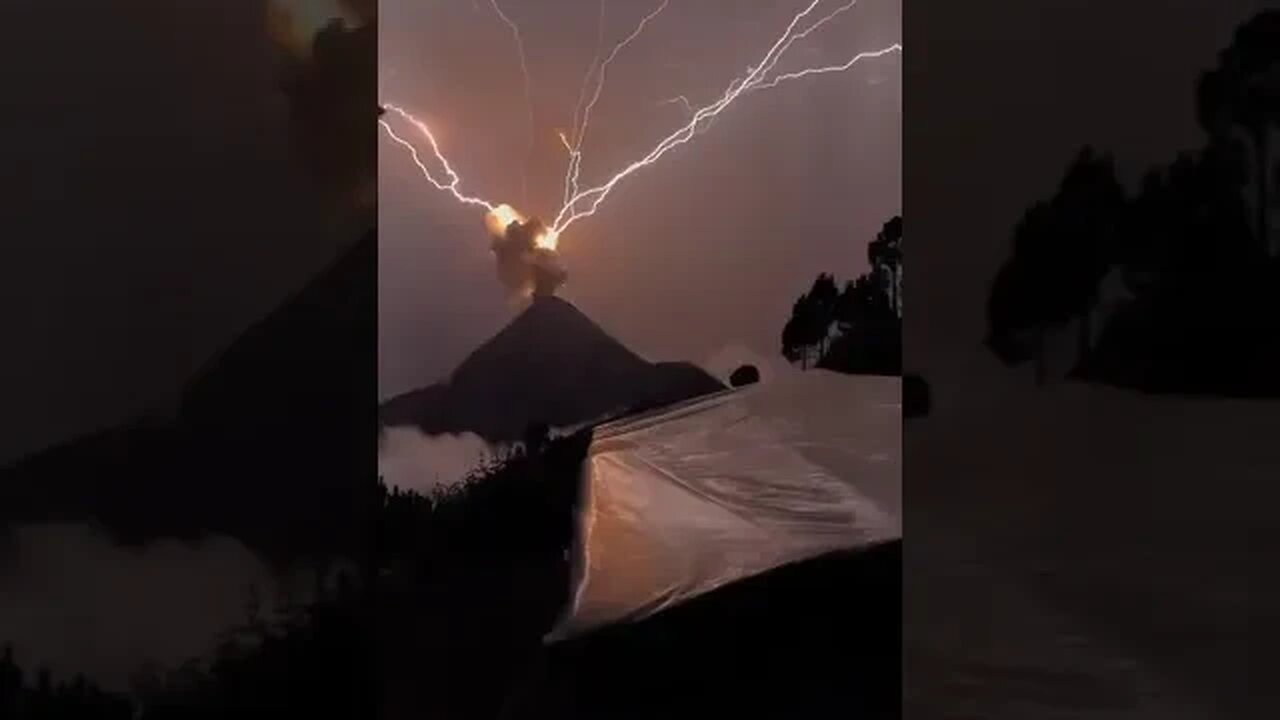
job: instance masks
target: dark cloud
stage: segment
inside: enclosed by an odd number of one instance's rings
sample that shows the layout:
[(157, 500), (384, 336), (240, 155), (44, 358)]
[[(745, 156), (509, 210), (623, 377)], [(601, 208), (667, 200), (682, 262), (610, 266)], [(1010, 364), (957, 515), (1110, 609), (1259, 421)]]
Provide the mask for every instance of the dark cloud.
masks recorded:
[(545, 225), (535, 218), (524, 222), (515, 221), (510, 224), (503, 235), (493, 240), (492, 247), (497, 263), (498, 278), (508, 290), (523, 295), (543, 296), (552, 295), (567, 279), (567, 272), (555, 250), (538, 247), (536, 239), (546, 232)]
[(378, 0), (342, 0), (341, 6), (356, 19), (361, 26), (372, 26), (376, 27), (378, 14)]
[(376, 147), (377, 37), (376, 14), (362, 3), (351, 3), (350, 11), (362, 20), (359, 25), (351, 26), (336, 18), (318, 31), (312, 39), (309, 53), (305, 55), (286, 55), (282, 60), (282, 88), (289, 101), (290, 133), (293, 146), (312, 176), (325, 191), (346, 199), (375, 192), (377, 167)]

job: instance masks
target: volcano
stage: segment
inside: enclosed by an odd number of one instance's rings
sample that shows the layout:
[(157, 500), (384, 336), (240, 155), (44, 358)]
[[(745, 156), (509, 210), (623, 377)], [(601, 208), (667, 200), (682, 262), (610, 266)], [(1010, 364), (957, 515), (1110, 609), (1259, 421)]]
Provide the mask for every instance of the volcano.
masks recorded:
[(414, 426), (428, 434), (474, 433), (493, 443), (519, 440), (530, 426), (566, 427), (594, 421), (603, 417), (655, 408), (726, 388), (723, 384), (701, 369), (688, 363), (652, 363), (633, 353), (566, 300), (553, 296), (539, 296), (500, 332), (469, 355), (445, 382), (403, 394), (386, 402), (379, 411), (382, 426)]
[[(376, 282), (377, 235), (370, 230), (306, 285), (260, 321), (246, 329), (187, 384), (175, 413), (143, 419), (62, 443), (0, 468), (0, 542), (8, 525), (89, 522), (103, 527), (117, 541), (141, 544), (163, 537), (197, 538), (208, 534), (229, 535), (279, 562), (355, 547), (362, 541), (370, 486), (368, 470), (377, 446), (354, 441), (376, 424), (374, 409)], [(305, 513), (297, 510), (305, 496)]]

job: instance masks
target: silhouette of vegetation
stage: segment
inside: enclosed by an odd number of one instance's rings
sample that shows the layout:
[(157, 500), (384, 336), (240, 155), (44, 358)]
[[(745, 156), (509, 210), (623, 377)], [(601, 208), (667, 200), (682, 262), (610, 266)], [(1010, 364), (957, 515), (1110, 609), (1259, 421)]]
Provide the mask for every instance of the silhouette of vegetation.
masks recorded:
[(375, 700), (368, 660), (370, 632), (365, 619), (367, 599), (352, 576), (342, 572), (335, 583), (318, 582), (311, 601), (285, 608), (283, 617), (266, 619), (252, 606), (244, 625), (229, 632), (209, 658), (193, 658), (178, 668), (137, 670), (130, 694), (104, 691), (79, 675), (69, 681), (54, 683), (48, 669), (37, 670), (29, 684), (8, 647), (0, 664), (0, 717), (27, 720), (60, 718), (174, 720), (241, 717), (300, 716), (315, 713), (328, 717), (363, 718)]
[[(570, 568), (566, 553), (576, 534), (580, 472), (592, 435), (587, 431), (547, 442), (540, 454), (519, 448), (461, 483), (426, 495), (385, 487), (380, 531), (378, 605), (380, 671), (384, 676), (383, 705), (398, 717), (505, 718), (650, 717), (694, 705), (733, 714), (752, 709), (764, 698), (781, 699), (814, 712), (832, 703), (862, 717), (897, 717), (900, 708), (901, 588), (900, 542), (856, 553), (837, 553), (749, 579), (631, 625), (624, 624), (550, 647), (541, 641), (569, 600)], [(734, 683), (759, 688), (751, 693), (723, 692)], [(827, 660), (832, 644), (842, 647), (842, 663)], [(634, 693), (636, 678), (644, 678), (645, 693)]]
[(540, 450), (516, 449), (457, 484), (427, 495), (386, 488), (376, 551), (380, 561), (377, 620), (383, 680), (383, 703), (406, 717), (496, 718), (529, 661), (543, 651), (541, 641), (568, 599), (570, 584), (569, 550), (575, 537), (580, 471), (592, 436), (586, 432), (543, 442)]
[(931, 389), (927, 382), (921, 376), (913, 374), (907, 374), (903, 376), (902, 392), (903, 412), (904, 418), (912, 418), (928, 416), (932, 408), (932, 398)]
[(18, 665), (12, 646), (5, 646), (0, 662), (0, 717), (18, 720), (88, 719), (97, 720), (128, 720), (133, 717), (133, 705), (127, 697), (102, 691), (81, 676), (63, 682), (53, 682), (50, 671), (42, 669), (30, 675)]
[(1028, 208), (1012, 233), (1013, 252), (994, 277), (987, 305), (986, 347), (1010, 367), (1033, 363), (1038, 385), (1049, 381), (1050, 338), (1070, 329), (1077, 335), (1067, 376), (1146, 391), (1250, 396), (1280, 394), (1280, 325), (1275, 308), (1280, 307), (1280, 260), (1276, 258), (1270, 213), (1275, 209), (1269, 135), (1280, 122), (1280, 87), (1272, 80), (1280, 70), (1280, 11), (1264, 11), (1241, 26), (1213, 69), (1203, 74), (1195, 91), (1195, 108), (1206, 139), (1201, 149), (1180, 153), (1171, 164), (1150, 169), (1135, 192), (1128, 192), (1118, 179), (1113, 158), (1086, 145), (1069, 164), (1054, 195)]
[(733, 371), (729, 378), (731, 387), (741, 387), (759, 382), (760, 376), (758, 369), (752, 365), (748, 364), (741, 366)]
[(1271, 234), (1268, 209), (1272, 199), (1270, 188), (1270, 131), (1280, 125), (1280, 87), (1274, 79), (1280, 65), (1280, 11), (1270, 10), (1258, 14), (1238, 28), (1231, 44), (1220, 53), (1218, 66), (1202, 75), (1197, 87), (1196, 104), (1200, 124), (1211, 137), (1219, 140), (1228, 137), (1237, 129), (1242, 130), (1248, 138), (1252, 154), (1252, 170), (1254, 178), (1253, 203), (1259, 245), (1265, 252), (1270, 251)]
[(870, 270), (839, 288), (833, 275), (823, 273), (816, 278), (810, 290), (798, 298), (781, 334), (782, 352), (789, 362), (798, 363), (804, 369), (815, 367), (857, 374), (901, 375), (902, 317), (901, 287), (902, 267), (902, 217), (896, 216), (887, 222), (867, 250)]
[(138, 679), (136, 691), (140, 697), (141, 717), (151, 719), (254, 717), (270, 711), (298, 717), (308, 713), (351, 718), (364, 716), (374, 699), (372, 677), (368, 662), (369, 634), (364, 616), (368, 598), (351, 575), (341, 572), (333, 584), (317, 582), (316, 597), (306, 604), (288, 608), (284, 618), (269, 622), (252, 611), (246, 624), (227, 637), (208, 662), (192, 662), (175, 670)]
[(1033, 358), (1037, 360), (1037, 379), (1042, 382), (1045, 376), (1044, 357), (1045, 336), (1053, 329), (1062, 327), (1074, 317), (1082, 317), (1081, 346), (1088, 348), (1090, 308), (1096, 303), (1098, 287), (1107, 269), (1106, 254), (1118, 246), (1115, 240), (1125, 201), (1123, 188), (1116, 178), (1113, 159), (1085, 146), (1070, 165), (1055, 196), (1048, 202), (1037, 203), (1024, 215), (1014, 231), (1014, 257), (997, 275), (988, 310), (993, 330), (988, 343), (1005, 362), (1016, 363)]
[[(313, 597), (270, 618), (251, 605), (245, 621), (210, 656), (167, 671), (140, 674), (130, 697), (104, 692), (83, 680), (57, 684), (37, 672), (27, 683), (10, 654), (0, 666), (0, 710), (5, 718), (141, 718), (148, 720), (242, 717), (366, 717), (375, 706), (382, 717), (648, 717), (690, 697), (746, 711), (760, 694), (721, 692), (725, 684), (748, 678), (777, 699), (806, 688), (794, 702), (837, 703), (866, 717), (893, 717), (902, 692), (899, 684), (901, 544), (862, 553), (840, 553), (745, 581), (649, 619), (551, 648), (541, 643), (570, 598), (569, 553), (576, 534), (581, 472), (592, 433), (550, 439), (533, 428), (540, 445), (510, 449), (457, 484), (424, 495), (372, 483), (373, 550), (363, 575), (339, 574), (337, 582), (317, 584)], [(644, 671), (647, 693), (614, 706), (624, 676), (630, 682)], [(824, 652), (836, 641), (844, 648), (842, 663), (829, 663)]]
[(344, 570), (328, 583), (320, 573), (312, 597), (268, 619), (255, 602), (246, 610), (246, 623), (230, 632), (209, 658), (194, 659), (178, 668), (140, 672), (130, 696), (102, 691), (82, 678), (54, 684), (48, 671), (25, 674), (8, 649), (0, 666), (0, 718), (142, 718), (146, 720), (245, 717), (366, 717), (373, 706), (392, 703), (395, 713), (416, 717), (493, 717), (519, 667), (548, 630), (567, 597), (570, 579), (566, 551), (574, 538), (579, 470), (591, 438), (589, 432), (552, 440), (544, 428), (533, 427), (529, 439), (540, 439), (534, 448), (507, 450), (458, 484), (427, 495), (377, 485), (373, 496), (374, 558), (362, 577)]

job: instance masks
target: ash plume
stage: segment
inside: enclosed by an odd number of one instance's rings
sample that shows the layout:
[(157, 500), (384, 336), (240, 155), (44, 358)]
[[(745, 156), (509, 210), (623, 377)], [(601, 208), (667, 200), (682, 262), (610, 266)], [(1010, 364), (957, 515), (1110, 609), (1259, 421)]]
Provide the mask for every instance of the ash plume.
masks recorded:
[(536, 240), (546, 234), (546, 226), (539, 220), (534, 218), (523, 222), (517, 220), (510, 223), (500, 235), (495, 236), (491, 245), (496, 260), (498, 278), (510, 292), (524, 296), (551, 296), (567, 280), (567, 273), (555, 250), (539, 246)]
[(378, 20), (378, 0), (340, 0), (339, 4), (350, 16), (354, 17), (359, 25), (364, 26), (372, 25), (376, 27)]
[(320, 189), (345, 203), (375, 193), (377, 172), (376, 147), (373, 141), (376, 102), (377, 52), (376, 3), (348, 0), (335, 3), (326, 21), (315, 20), (314, 29), (301, 20), (297, 11), (279, 0), (270, 6), (276, 10), (269, 18), (272, 34), (284, 52), (280, 57), (281, 89), (288, 101), (290, 135), (295, 151)]

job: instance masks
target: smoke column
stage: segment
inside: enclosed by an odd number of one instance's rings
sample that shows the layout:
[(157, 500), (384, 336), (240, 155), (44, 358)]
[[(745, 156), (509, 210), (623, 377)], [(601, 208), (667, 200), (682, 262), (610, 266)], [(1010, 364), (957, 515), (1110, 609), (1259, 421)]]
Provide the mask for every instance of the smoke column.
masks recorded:
[[(554, 249), (539, 246), (538, 239), (546, 234), (547, 230), (543, 222), (535, 218), (526, 221), (518, 219), (511, 221), (506, 227), (495, 232), (491, 247), (495, 255), (499, 280), (510, 292), (522, 296), (550, 296), (567, 280), (567, 273)], [(498, 230), (491, 225), (491, 232)]]

